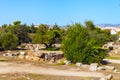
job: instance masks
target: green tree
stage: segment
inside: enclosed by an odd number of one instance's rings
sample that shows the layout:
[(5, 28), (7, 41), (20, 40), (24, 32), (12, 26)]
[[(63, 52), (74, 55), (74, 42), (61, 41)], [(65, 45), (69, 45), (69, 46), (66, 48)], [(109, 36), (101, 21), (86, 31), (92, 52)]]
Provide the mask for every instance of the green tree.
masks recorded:
[(60, 37), (60, 34), (58, 30), (54, 29), (50, 29), (47, 25), (41, 24), (38, 29), (34, 39), (33, 42), (36, 43), (43, 44), (47, 47), (45, 48), (49, 48), (54, 47), (52, 45), (57, 42)]
[(85, 21), (85, 25), (87, 29), (91, 30), (95, 29), (95, 26), (93, 22), (91, 21)]
[(2, 48), (6, 50), (10, 50), (8, 49), (12, 50), (10, 49), (15, 49), (18, 43), (18, 39), (17, 36), (11, 33), (6, 33), (2, 35), (1, 36)]
[(105, 55), (105, 51), (100, 48), (101, 46), (96, 42), (100, 39), (96, 39), (94, 36), (90, 36), (94, 34), (94, 35), (98, 35), (93, 33), (90, 34), (88, 30), (85, 28), (88, 26), (85, 27), (80, 24), (76, 23), (77, 24), (69, 25), (68, 27), (65, 38), (63, 39), (62, 48), (64, 52), (66, 58), (69, 60), (74, 63), (79, 62), (86, 63), (84, 64), (89, 64), (95, 62), (100, 63), (103, 58), (104, 58), (106, 54)]
[(0, 33), (0, 49), (2, 46), (2, 37)]
[(33, 23), (29, 28), (29, 33), (36, 33), (36, 29)]
[(53, 30), (60, 30), (59, 26), (55, 23), (54, 27), (53, 25)]
[(19, 25), (21, 24), (17, 25), (19, 24), (15, 25), (8, 26), (9, 33), (10, 31), (11, 33), (16, 35), (18, 37), (19, 43), (19, 44), (23, 43), (27, 43), (30, 42), (30, 39), (28, 35), (29, 31), (28, 26), (25, 24), (21, 25), (23, 24)]
[(16, 25), (20, 25), (21, 23), (21, 21), (14, 21), (13, 24)]
[(43, 24), (39, 25), (39, 28), (37, 30), (36, 35), (35, 33), (35, 38), (33, 39), (33, 43), (38, 43), (43, 44), (46, 38), (45, 39), (46, 36), (45, 35), (47, 34), (49, 27), (47, 25)]

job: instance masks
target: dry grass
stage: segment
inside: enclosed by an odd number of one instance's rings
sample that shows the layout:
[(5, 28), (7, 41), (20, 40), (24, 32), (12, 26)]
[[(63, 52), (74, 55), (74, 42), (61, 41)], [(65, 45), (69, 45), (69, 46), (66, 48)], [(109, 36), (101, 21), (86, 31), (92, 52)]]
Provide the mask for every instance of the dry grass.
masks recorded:
[(108, 59), (120, 60), (120, 57), (116, 57), (110, 56), (105, 58)]
[(33, 74), (21, 73), (23, 74), (17, 73), (13, 73), (15, 74), (1, 74), (0, 76), (0, 80), (100, 80), (97, 78), (90, 78), (76, 77), (72, 77), (62, 76), (58, 76), (44, 75)]

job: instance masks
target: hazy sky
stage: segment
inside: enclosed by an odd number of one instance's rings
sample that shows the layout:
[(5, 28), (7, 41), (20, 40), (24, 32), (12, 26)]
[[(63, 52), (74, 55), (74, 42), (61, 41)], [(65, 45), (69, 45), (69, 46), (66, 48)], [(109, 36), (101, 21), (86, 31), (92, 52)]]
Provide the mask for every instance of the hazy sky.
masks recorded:
[(92, 20), (95, 24), (108, 23), (114, 23), (112, 24), (120, 23), (120, 0), (0, 0), (0, 25), (5, 24), (9, 24), (16, 20), (20, 20), (23, 22), (21, 23), (33, 24), (31, 23), (38, 24), (43, 23), (52, 25), (52, 24), (56, 23), (60, 25), (65, 25), (70, 24), (75, 22), (79, 22), (83, 23), (86, 20)]

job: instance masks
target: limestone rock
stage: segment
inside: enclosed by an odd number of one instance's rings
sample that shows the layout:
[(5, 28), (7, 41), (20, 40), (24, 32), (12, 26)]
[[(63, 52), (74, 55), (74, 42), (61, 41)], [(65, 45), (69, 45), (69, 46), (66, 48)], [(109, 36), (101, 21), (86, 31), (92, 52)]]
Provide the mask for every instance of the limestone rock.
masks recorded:
[(78, 62), (77, 61), (76, 66), (78, 66), (78, 67), (82, 65), (83, 64)]
[(19, 55), (18, 58), (23, 59), (25, 59), (25, 56), (23, 55)]
[(101, 66), (96, 69), (98, 70), (106, 70), (106, 67)]
[(107, 80), (111, 80), (113, 78), (112, 74), (110, 74), (107, 76)]
[(71, 61), (64, 60), (66, 61), (63, 62), (67, 65), (71, 64)]
[(90, 66), (89, 70), (90, 68), (90, 71), (97, 71), (98, 63), (91, 63)]
[(33, 60), (38, 61), (41, 59), (38, 57), (33, 57)]
[(113, 66), (104, 66), (108, 69), (114, 70), (116, 68)]

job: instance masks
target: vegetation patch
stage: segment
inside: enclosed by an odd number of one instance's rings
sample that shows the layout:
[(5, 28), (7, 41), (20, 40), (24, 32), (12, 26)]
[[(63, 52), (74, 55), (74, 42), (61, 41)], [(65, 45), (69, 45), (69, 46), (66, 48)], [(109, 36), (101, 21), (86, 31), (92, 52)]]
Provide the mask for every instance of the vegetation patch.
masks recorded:
[(106, 59), (109, 59), (120, 60), (120, 57), (116, 57), (108, 56), (110, 57), (106, 57)]

